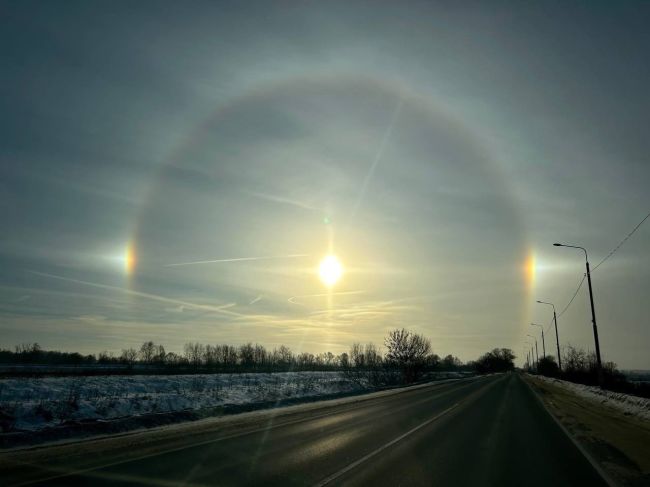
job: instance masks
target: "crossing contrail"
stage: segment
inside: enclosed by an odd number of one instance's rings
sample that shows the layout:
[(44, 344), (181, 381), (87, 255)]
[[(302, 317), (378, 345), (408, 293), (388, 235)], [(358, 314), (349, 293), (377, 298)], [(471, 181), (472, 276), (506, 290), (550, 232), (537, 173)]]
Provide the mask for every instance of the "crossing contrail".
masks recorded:
[(236, 317), (245, 317), (245, 315), (227, 309), (235, 306), (235, 303), (229, 303), (217, 306), (211, 305), (193, 303), (188, 301), (170, 298), (150, 293), (141, 292), (129, 289), (98, 283), (70, 278), (63, 276), (31, 270), (27, 270), (29, 273), (40, 276), (69, 282), (81, 285), (118, 292), (134, 296), (193, 309), (197, 309), (210, 312), (220, 313)]
[(389, 123), (384, 133), (373, 161), (364, 179), (355, 205), (351, 213), (351, 217), (354, 218), (364, 198), (369, 183), (373, 176), (377, 166), (381, 159), (387, 143), (390, 138), (395, 123), (403, 104), (402, 98), (400, 98), (397, 103), (393, 112)]
[(165, 265), (165, 267), (181, 266), (202, 264), (235, 262), (248, 261), (268, 260), (279, 259), (284, 259), (305, 257), (309, 257), (309, 254), (288, 254), (290, 255), (270, 256), (244, 257), (223, 259), (206, 260), (189, 262), (175, 263)]
[(292, 296), (286, 300), (292, 304), (301, 305), (301, 303), (296, 302), (295, 299), (303, 298), (318, 297), (326, 297), (338, 295), (348, 295), (363, 294), (367, 291), (361, 290), (355, 291), (349, 291), (328, 293), (312, 294)]

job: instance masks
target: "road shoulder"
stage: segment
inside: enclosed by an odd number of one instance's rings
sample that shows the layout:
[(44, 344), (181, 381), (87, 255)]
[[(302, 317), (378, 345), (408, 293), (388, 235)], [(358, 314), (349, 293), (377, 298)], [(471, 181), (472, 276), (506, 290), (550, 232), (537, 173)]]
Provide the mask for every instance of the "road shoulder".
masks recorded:
[[(26, 479), (32, 481), (58, 473), (66, 473), (96, 468), (103, 465), (121, 463), (134, 460), (134, 450), (139, 452), (138, 458), (186, 448), (193, 445), (206, 444), (290, 424), (308, 421), (355, 409), (375, 400), (406, 394), (429, 388), (434, 390), (457, 387), (482, 379), (474, 377), (470, 379), (460, 379), (427, 383), (375, 392), (368, 394), (271, 409), (255, 411), (229, 416), (214, 417), (195, 421), (113, 435), (108, 435), (25, 448), (0, 451), (0, 477), (7, 481), (7, 485), (12, 485)], [(58, 466), (52, 471), (51, 465)]]
[(623, 486), (637, 486), (650, 485), (650, 424), (647, 420), (629, 415), (592, 399), (582, 397), (556, 383), (539, 380), (532, 376), (524, 376), (547, 408), (587, 453), (604, 471), (616, 483)]
[(476, 375), (471, 377), (423, 381), (412, 385), (400, 385), (350, 391), (263, 401), (256, 401), (239, 404), (225, 404), (202, 408), (132, 414), (114, 418), (93, 418), (70, 421), (54, 426), (50, 426), (36, 430), (23, 430), (0, 433), (0, 454), (24, 448), (43, 446), (59, 443), (83, 441), (124, 434), (170, 427), (196, 422), (232, 417), (241, 417), (250, 414), (270, 412), (271, 415), (279, 414), (273, 411), (293, 412), (300, 409), (317, 408), (327, 405), (331, 406), (351, 402), (356, 402), (430, 386), (475, 379)]

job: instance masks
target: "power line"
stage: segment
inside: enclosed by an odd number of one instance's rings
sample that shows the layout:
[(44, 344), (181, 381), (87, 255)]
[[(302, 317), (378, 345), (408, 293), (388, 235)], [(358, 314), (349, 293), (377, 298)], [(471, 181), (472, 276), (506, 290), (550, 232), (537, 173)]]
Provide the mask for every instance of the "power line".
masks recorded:
[(546, 328), (546, 332), (548, 335), (549, 330), (550, 330), (552, 325), (553, 325), (554, 320), (552, 317), (551, 320), (549, 322), (548, 326)]
[(607, 260), (627, 241), (645, 221), (650, 217), (650, 213), (648, 213), (639, 224), (637, 224), (633, 230), (625, 236), (625, 238), (613, 249), (609, 253), (605, 258), (592, 269), (592, 273), (594, 271)]
[[(596, 266), (591, 269), (591, 272), (593, 272), (601, 265), (606, 261), (628, 240), (638, 229), (650, 216), (649, 212), (634, 228), (632, 231), (627, 234), (619, 244), (610, 251), (604, 259), (599, 262)], [(584, 274), (578, 286), (571, 299), (565, 307), (557, 316), (560, 317), (566, 312), (573, 302), (577, 295), (586, 277), (586, 274)]]
[(578, 293), (586, 277), (586, 274), (583, 274), (583, 276), (576, 290), (571, 299), (565, 307), (557, 316), (560, 317), (566, 312), (574, 300)]

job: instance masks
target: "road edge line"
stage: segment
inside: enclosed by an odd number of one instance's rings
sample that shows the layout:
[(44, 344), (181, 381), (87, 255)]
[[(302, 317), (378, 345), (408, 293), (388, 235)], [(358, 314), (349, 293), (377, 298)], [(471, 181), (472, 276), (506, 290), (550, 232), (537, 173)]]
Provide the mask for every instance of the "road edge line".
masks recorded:
[(227, 414), (208, 416), (193, 420), (185, 420), (177, 422), (149, 427), (139, 427), (129, 430), (112, 433), (102, 433), (95, 435), (73, 437), (33, 444), (29, 444), (10, 448), (0, 448), (0, 455), (35, 451), (55, 447), (62, 447), (137, 435), (159, 432), (175, 428), (181, 428), (191, 425), (197, 425), (201, 422), (233, 421), (255, 415), (263, 415), (278, 416), (297, 412), (300, 408), (317, 409), (324, 407), (334, 407), (347, 404), (354, 404), (386, 396), (390, 396), (423, 388), (451, 384), (480, 379), (484, 376), (477, 375), (466, 377), (436, 380), (410, 385), (403, 385), (372, 391), (368, 391), (341, 397), (314, 397), (315, 400), (292, 404)]
[(315, 484), (314, 487), (322, 487), (337, 479), (346, 473), (400, 441), (415, 432), (437, 420), (457, 407), (461, 403), (456, 403), (435, 416), (429, 419), (390, 441), (359, 459), (349, 464), (345, 467)]
[[(199, 442), (189, 445), (182, 446), (140, 456), (134, 459), (121, 460), (98, 466), (79, 469), (72, 472), (58, 473), (42, 479), (30, 480), (14, 484), (14, 487), (21, 487), (47, 481), (72, 475), (84, 474), (113, 466), (175, 452), (194, 447), (223, 441), (247, 435), (254, 434), (288, 425), (297, 424), (307, 421), (324, 418), (336, 413), (329, 412), (312, 417), (298, 419), (263, 427), (248, 431), (239, 433), (235, 433), (218, 438)], [(416, 386), (404, 387), (394, 389), (390, 389), (386, 392), (398, 391), (403, 392), (422, 388), (429, 383), (424, 383)], [(446, 384), (458, 384), (469, 379), (476, 379), (477, 377), (453, 379)], [(355, 401), (345, 402), (339, 405), (345, 405), (349, 404), (356, 405), (361, 401)], [(392, 393), (376, 397), (385, 397), (393, 395)], [(448, 409), (452, 409), (461, 403), (458, 403)], [(448, 411), (443, 411), (439, 415), (440, 417)], [(436, 417), (426, 421), (432, 421), (438, 418)], [(369, 400), (373, 398), (364, 398), (363, 401)], [(146, 433), (147, 430), (141, 431)]]
[(621, 487), (621, 484), (617, 483), (598, 463), (591, 455), (570, 432), (556, 417), (544, 402), (540, 396), (529, 382), (522, 377), (523, 382), (527, 385), (535, 397), (539, 402), (547, 413), (554, 421), (593, 467), (609, 487)]

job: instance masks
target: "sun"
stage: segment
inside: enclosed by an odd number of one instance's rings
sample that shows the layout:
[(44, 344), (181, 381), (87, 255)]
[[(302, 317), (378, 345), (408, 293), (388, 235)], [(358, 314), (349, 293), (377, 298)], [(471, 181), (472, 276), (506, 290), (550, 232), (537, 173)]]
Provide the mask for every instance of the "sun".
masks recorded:
[(319, 268), (319, 275), (324, 284), (328, 286), (332, 286), (339, 280), (343, 273), (343, 267), (335, 255), (328, 255), (322, 259)]

